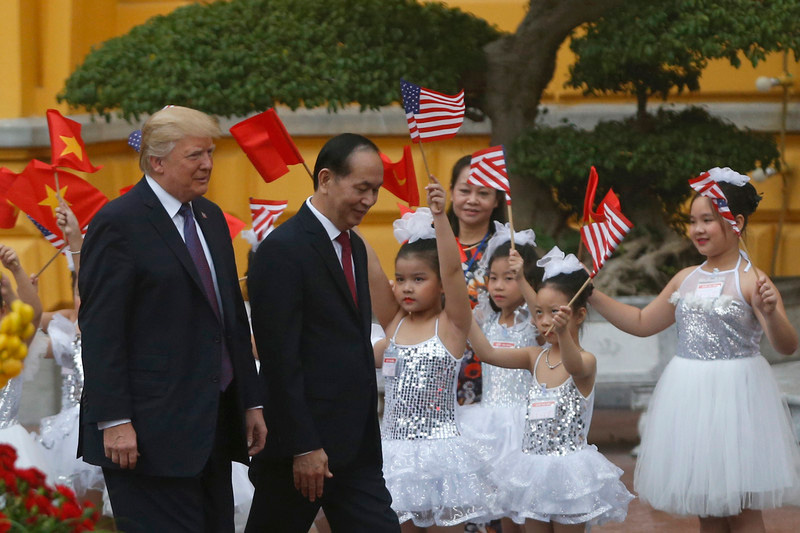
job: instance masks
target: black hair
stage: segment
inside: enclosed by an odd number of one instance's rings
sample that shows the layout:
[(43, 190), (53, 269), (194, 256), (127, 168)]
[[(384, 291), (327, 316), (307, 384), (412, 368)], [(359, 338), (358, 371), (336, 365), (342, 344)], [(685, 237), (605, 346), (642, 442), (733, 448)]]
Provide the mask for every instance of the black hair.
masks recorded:
[[(535, 264), (540, 258), (534, 246), (529, 244), (523, 245), (516, 245), (516, 249), (524, 261), (523, 274), (528, 283), (537, 291), (541, 285), (541, 281), (544, 269)], [(498, 246), (494, 251), (487, 264), (487, 277), (493, 263), (496, 259), (509, 257), (511, 247), (509, 241)], [(489, 300), (490, 304), (495, 313), (500, 310), (490, 297)]]
[[(456, 162), (452, 169), (450, 185), (451, 203), (447, 210), (447, 216), (454, 233), (458, 238), (460, 230), (459, 221), (453, 210), (452, 199), (452, 195), (458, 178), (464, 168), (469, 167), (471, 160), (471, 155), (465, 155)], [(490, 216), (489, 233), (493, 234), (495, 230), (491, 221), (497, 221), (503, 224), (507, 222), (505, 205), (506, 201), (505, 193), (500, 190), (496, 190), (497, 204)]]
[(436, 239), (420, 239), (410, 243), (406, 242), (402, 244), (397, 254), (396, 259), (415, 257), (423, 261), (436, 273), (437, 277), (441, 277)]
[(328, 140), (319, 152), (315, 165), (312, 179), (315, 192), (318, 188), (318, 177), (321, 170), (327, 168), (337, 177), (347, 176), (351, 171), (349, 158), (354, 152), (361, 149), (368, 149), (380, 154), (378, 147), (370, 140), (362, 135), (350, 133), (345, 133), (336, 136)]
[[(762, 198), (753, 185), (748, 182), (741, 186), (738, 186), (728, 182), (717, 182), (720, 188), (725, 196), (727, 201), (727, 205), (734, 217), (742, 214), (744, 221), (740, 230), (743, 231), (747, 225), (749, 216), (755, 212)], [(692, 200), (692, 204), (701, 195), (697, 192)], [(714, 213), (721, 218), (715, 208)]]
[[(549, 287), (553, 288), (564, 294), (569, 300), (573, 299), (580, 289), (589, 278), (589, 274), (582, 268), (578, 270), (570, 273), (564, 273), (556, 275), (543, 281), (541, 285), (542, 288)], [(587, 308), (589, 298), (593, 291), (593, 284), (589, 283), (588, 285), (575, 300), (572, 304), (572, 310), (576, 311), (581, 308)]]

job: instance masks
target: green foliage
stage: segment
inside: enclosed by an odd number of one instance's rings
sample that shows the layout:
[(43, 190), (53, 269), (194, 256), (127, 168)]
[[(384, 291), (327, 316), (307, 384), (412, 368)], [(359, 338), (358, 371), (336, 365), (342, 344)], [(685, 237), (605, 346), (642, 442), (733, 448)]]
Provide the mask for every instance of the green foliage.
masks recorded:
[[(437, 3), (419, 4), (412, 0), (235, 0), (189, 5), (135, 27), (128, 34), (109, 40), (90, 53), (67, 80), (59, 99), (109, 118), (114, 111), (129, 120), (171, 104), (185, 105), (223, 116), (243, 115), (281, 103), (293, 108), (326, 106), (331, 112), (355, 101), (364, 108), (376, 108), (399, 100), (399, 78), (447, 92), (458, 92), (464, 79), (481, 75), (486, 68), (482, 47), (501, 35), (483, 20)], [(479, 98), (467, 105), (480, 106)]]
[(525, 132), (508, 149), (510, 171), (554, 188), (561, 208), (565, 213), (580, 216), (590, 167), (595, 166), (601, 179), (596, 198), (598, 204), (610, 187), (620, 196), (623, 210), (635, 224), (657, 223), (661, 218), (676, 227), (684, 220), (681, 214), (682, 206), (692, 192), (686, 181), (715, 166), (728, 166), (741, 172), (747, 172), (759, 165), (778, 164), (778, 152), (774, 138), (767, 134), (740, 130), (733, 125), (713, 117), (700, 108), (690, 108), (681, 112), (662, 110), (650, 119), (651, 130), (645, 133), (640, 131), (635, 120), (599, 122), (593, 131), (580, 130), (570, 124), (554, 128), (538, 126)]
[(598, 22), (588, 25), (585, 34), (572, 40), (571, 48), (578, 57), (571, 69), (570, 86), (583, 89), (587, 95), (607, 92), (666, 96), (670, 90), (698, 90), (698, 80), (709, 59), (726, 59), (735, 67), (740, 67), (742, 55), (754, 65), (765, 58), (767, 53), (782, 50), (795, 51), (795, 58), (800, 47), (800, 33), (797, 22), (800, 18), (800, 0), (667, 0), (648, 4), (627, 2), (609, 12)]

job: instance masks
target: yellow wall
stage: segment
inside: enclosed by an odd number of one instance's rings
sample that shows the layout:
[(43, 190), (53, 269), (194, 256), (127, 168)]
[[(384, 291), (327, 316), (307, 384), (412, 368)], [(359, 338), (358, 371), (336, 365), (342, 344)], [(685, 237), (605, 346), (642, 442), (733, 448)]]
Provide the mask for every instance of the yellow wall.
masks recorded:
[[(4, 37), (4, 53), (0, 55), (0, 69), (6, 77), (0, 87), (0, 118), (42, 117), (47, 108), (56, 107), (67, 115), (69, 108), (55, 101), (65, 79), (93, 46), (124, 32), (155, 15), (168, 13), (189, 1), (145, 0), (4, 0), (0, 5), (0, 32)], [(288, 175), (270, 185), (264, 183), (231, 138), (219, 140), (209, 197), (221, 205), (223, 209), (249, 223), (248, 196), (289, 200), (289, 208), (285, 217), (291, 215), (312, 191), (310, 180), (301, 167), (293, 168)], [(736, 70), (721, 62), (713, 62), (705, 72), (700, 93), (677, 96), (670, 100), (687, 102), (722, 101), (779, 101), (780, 92), (756, 93), (754, 83), (756, 76), (781, 74), (781, 57), (772, 57), (756, 69), (746, 66)], [(101, 171), (86, 178), (110, 197), (117, 197), (118, 189), (138, 179), (137, 155), (122, 141), (89, 144), (88, 149), (93, 163), (105, 165)], [(780, 178), (774, 178), (758, 186), (765, 194), (765, 199), (750, 228), (749, 245), (758, 265), (768, 269), (782, 195)], [(383, 191), (377, 206), (371, 211), (361, 230), (375, 244), (388, 271), (397, 248), (388, 226), (397, 215), (396, 198)], [(527, 9), (527, 0), (456, 0), (445, 3), (475, 13), (506, 31), (514, 31)], [(52, 256), (54, 249), (42, 239), (23, 215), (14, 230), (1, 230), (2, 241), (18, 249), (25, 267), (34, 272)], [(448, 182), (451, 164), (460, 156), (486, 146), (489, 137), (462, 135), (448, 141), (429, 144), (425, 148), (432, 171)], [(794, 187), (777, 267), (777, 274), (800, 275), (800, 263), (795, 252), (800, 246), (800, 188)], [(623, 103), (631, 100), (620, 97), (586, 98), (577, 90), (564, 88), (572, 55), (565, 44), (560, 51), (555, 75), (545, 94), (544, 103), (577, 104), (592, 102)], [(59, 258), (41, 277), (41, 290), (46, 308), (67, 305), (71, 298), (64, 258)], [(32, 157), (49, 158), (48, 148), (15, 149), (0, 148), (0, 164), (19, 172)], [(400, 157), (403, 146), (409, 143), (406, 135), (371, 137), (394, 160)], [(324, 138), (296, 136), (295, 141), (311, 167)], [(800, 168), (800, 135), (789, 135), (787, 158), (793, 168)], [(237, 238), (235, 244), (241, 274), (245, 269), (248, 244)], [(414, 148), (418, 176), (425, 176), (419, 152)], [(797, 74), (797, 63), (791, 63), (789, 71)]]

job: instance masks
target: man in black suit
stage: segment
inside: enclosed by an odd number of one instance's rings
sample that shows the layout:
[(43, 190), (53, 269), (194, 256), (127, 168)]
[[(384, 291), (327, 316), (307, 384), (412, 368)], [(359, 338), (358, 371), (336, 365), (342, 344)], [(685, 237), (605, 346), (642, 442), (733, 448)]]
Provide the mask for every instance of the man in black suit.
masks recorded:
[(397, 516), (390, 508), (391, 498), (383, 480), (374, 357), (370, 340), (371, 312), (365, 243), (350, 229), (359, 224), (376, 200), (383, 178), (383, 165), (376, 145), (360, 135), (344, 134), (329, 140), (320, 152), (314, 170), (314, 192), (297, 214), (275, 229), (257, 249), (248, 278), (254, 333), (261, 362), (261, 377), (268, 391), (265, 416), (272, 432), (264, 452), (255, 457), (249, 473), (255, 484), (255, 494), (246, 532), (306, 533), (321, 505), (334, 532), (353, 533), (399, 532)]
[(87, 462), (102, 466), (118, 528), (126, 532), (233, 532), (231, 460), (243, 462), (263, 448), (266, 432), (262, 414), (263, 398), (251, 351), (249, 327), (238, 281), (231, 239), (222, 211), (202, 195), (208, 190), (215, 139), (220, 134), (217, 122), (205, 113), (171, 105), (154, 114), (143, 127), (140, 166), (146, 175), (125, 195), (109, 203), (93, 218), (83, 245), (79, 284), (82, 303), (79, 314), (85, 373), (79, 451)]

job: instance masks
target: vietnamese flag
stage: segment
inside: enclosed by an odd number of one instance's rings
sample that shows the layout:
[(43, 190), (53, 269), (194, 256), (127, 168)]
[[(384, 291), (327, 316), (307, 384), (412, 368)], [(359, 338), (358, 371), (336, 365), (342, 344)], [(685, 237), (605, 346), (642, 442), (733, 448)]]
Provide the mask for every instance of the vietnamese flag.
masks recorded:
[(420, 206), (420, 201), (419, 192), (413, 160), (410, 146), (404, 146), (403, 151), (403, 155), (399, 161), (394, 163), (383, 153), (380, 154), (384, 168), (383, 187), (399, 198), (405, 201), (411, 206)]
[(226, 220), (232, 241), (242, 230), (246, 225), (246, 223), (239, 219), (231, 215), (226, 212), (222, 212)]
[[(55, 221), (55, 209), (58, 205), (55, 181), (55, 169), (50, 165), (34, 159), (12, 183), (6, 194), (7, 199), (51, 232), (60, 236), (61, 232)], [(75, 214), (80, 227), (85, 227), (100, 208), (108, 202), (108, 198), (101, 192), (85, 180), (69, 172), (59, 171), (60, 195)]]
[(103, 167), (94, 167), (89, 160), (84, 143), (81, 136), (81, 125), (77, 122), (62, 116), (60, 112), (54, 109), (48, 109), (46, 113), (50, 137), (51, 149), (51, 164), (55, 167), (64, 167), (85, 172), (92, 173)]
[(9, 229), (15, 226), (18, 213), (17, 209), (5, 199), (8, 190), (13, 182), (16, 178), (17, 174), (4, 167), (0, 167), (0, 228)]
[(240, 122), (230, 128), (230, 132), (264, 180), (268, 184), (289, 172), (288, 165), (303, 164), (304, 160), (285, 127), (275, 111), (271, 108), (266, 111)]

